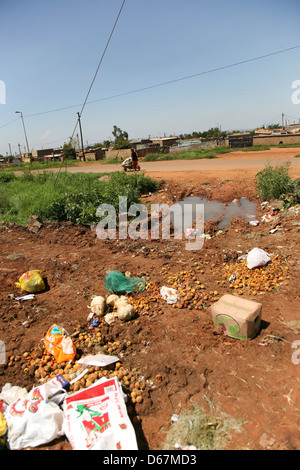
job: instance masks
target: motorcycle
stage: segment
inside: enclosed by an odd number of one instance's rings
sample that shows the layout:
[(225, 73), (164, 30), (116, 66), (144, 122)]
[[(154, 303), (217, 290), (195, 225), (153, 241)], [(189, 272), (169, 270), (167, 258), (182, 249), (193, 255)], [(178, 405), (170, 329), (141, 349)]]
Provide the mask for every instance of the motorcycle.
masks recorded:
[[(135, 171), (133, 168), (132, 163), (132, 161), (131, 157), (129, 157), (123, 161), (122, 164), (123, 169), (125, 172), (130, 171)], [(136, 171), (141, 171), (140, 170), (140, 167), (138, 163)]]

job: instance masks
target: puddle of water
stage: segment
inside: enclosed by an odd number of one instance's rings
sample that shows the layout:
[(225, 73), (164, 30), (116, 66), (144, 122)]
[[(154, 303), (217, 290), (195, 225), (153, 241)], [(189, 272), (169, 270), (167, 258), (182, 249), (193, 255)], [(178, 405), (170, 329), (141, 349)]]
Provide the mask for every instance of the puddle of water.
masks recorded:
[(240, 198), (240, 200), (235, 200), (227, 204), (216, 201), (210, 201), (204, 198), (191, 196), (177, 203), (182, 206), (183, 220), (183, 225), (184, 229), (191, 227), (190, 221), (195, 220), (196, 214), (196, 206), (200, 204), (204, 205), (204, 221), (219, 221), (218, 226), (220, 229), (225, 228), (230, 224), (230, 218), (240, 217), (249, 222), (256, 219), (256, 211), (257, 205), (244, 197)]

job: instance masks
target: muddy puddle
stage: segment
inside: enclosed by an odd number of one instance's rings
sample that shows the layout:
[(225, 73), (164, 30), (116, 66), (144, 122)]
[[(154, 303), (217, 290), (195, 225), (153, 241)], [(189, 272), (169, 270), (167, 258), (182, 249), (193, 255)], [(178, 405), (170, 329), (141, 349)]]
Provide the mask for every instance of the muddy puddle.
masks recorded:
[(183, 225), (184, 229), (191, 227), (191, 225), (195, 220), (201, 210), (204, 210), (204, 221), (218, 221), (218, 227), (221, 229), (226, 228), (230, 223), (231, 218), (242, 217), (245, 221), (249, 222), (256, 219), (256, 213), (257, 205), (246, 198), (235, 199), (231, 202), (226, 204), (216, 201), (210, 201), (204, 198), (194, 196), (190, 196), (179, 202), (178, 205), (181, 206), (181, 210), (183, 215)]

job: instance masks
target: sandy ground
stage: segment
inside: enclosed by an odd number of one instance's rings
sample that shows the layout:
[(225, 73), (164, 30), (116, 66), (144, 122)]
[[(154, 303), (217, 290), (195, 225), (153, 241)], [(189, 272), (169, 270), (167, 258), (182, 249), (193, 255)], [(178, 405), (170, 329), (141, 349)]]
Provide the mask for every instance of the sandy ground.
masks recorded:
[[(141, 159), (141, 169), (149, 175), (162, 179), (169, 176), (170, 172), (174, 173), (173, 176), (180, 180), (185, 181), (188, 179), (196, 182), (199, 178), (208, 180), (212, 177), (224, 178), (224, 173), (227, 179), (244, 177), (246, 171), (248, 176), (254, 176), (259, 171), (270, 165), (274, 167), (281, 165), (286, 161), (290, 162), (290, 173), (292, 177), (300, 177), (300, 158), (295, 158), (300, 152), (299, 148), (274, 148), (266, 151), (238, 151), (227, 154), (219, 155), (218, 159), (173, 161), (151, 162), (144, 162)], [(99, 171), (108, 172), (120, 170), (120, 165), (107, 165), (96, 162), (82, 163), (77, 167), (67, 169), (72, 172), (83, 171), (91, 171), (95, 172)]]
[[(121, 368), (108, 370), (107, 374), (119, 374), (123, 389), (128, 397), (127, 408), (136, 432), (139, 450), (163, 450), (175, 425), (171, 421), (173, 414), (179, 415), (177, 441), (181, 439), (180, 427), (185, 414), (200, 411), (214, 423), (211, 448), (240, 449), (300, 450), (300, 428), (299, 361), (293, 361), (293, 343), (299, 339), (299, 216), (297, 212), (278, 211), (269, 223), (260, 221), (268, 208), (263, 209), (255, 187), (255, 172), (272, 159), (272, 163), (291, 159), (293, 176), (298, 175), (300, 159), (295, 158), (296, 149), (275, 149), (266, 152), (239, 152), (208, 161), (145, 163), (146, 173), (163, 181), (163, 188), (156, 194), (142, 196), (143, 203), (161, 202), (170, 204), (192, 194), (229, 204), (235, 198), (245, 197), (257, 204), (258, 226), (252, 226), (242, 218), (235, 218), (219, 233), (218, 221), (205, 223), (205, 234), (212, 238), (205, 239), (202, 249), (188, 251), (184, 240), (99, 240), (89, 227), (79, 227), (72, 224), (45, 224), (34, 234), (27, 228), (9, 224), (1, 227), (0, 234), (0, 339), (6, 343), (7, 362), (0, 366), (0, 389), (7, 382), (29, 389), (59, 371), (67, 375), (66, 370), (46, 355), (41, 340), (53, 322), (64, 326), (73, 337), (78, 357), (103, 351), (118, 355)], [(147, 279), (147, 287), (144, 292), (127, 295), (137, 310), (135, 318), (127, 322), (116, 321), (109, 326), (102, 318), (99, 327), (91, 330), (87, 319), (91, 295), (109, 295), (104, 285), (107, 272), (114, 269)], [(262, 324), (258, 335), (253, 340), (240, 340), (229, 337), (213, 325), (210, 308), (223, 294), (232, 293), (262, 304)], [(23, 302), (14, 300), (22, 292), (14, 285), (21, 274), (31, 269), (42, 269), (48, 288), (29, 301)], [(272, 262), (267, 266), (246, 272), (238, 258), (254, 247), (258, 247), (272, 254)], [(166, 303), (158, 294), (162, 285), (174, 286), (180, 293), (180, 302), (173, 306)], [(45, 445), (41, 449), (69, 450), (70, 444), (64, 437)], [(80, 167), (95, 171), (105, 168), (97, 163)], [(229, 280), (231, 273), (238, 277), (236, 288)], [(81, 387), (87, 386), (87, 382), (83, 380)], [(181, 441), (182, 445), (195, 443)], [(97, 371), (98, 376), (105, 372)]]

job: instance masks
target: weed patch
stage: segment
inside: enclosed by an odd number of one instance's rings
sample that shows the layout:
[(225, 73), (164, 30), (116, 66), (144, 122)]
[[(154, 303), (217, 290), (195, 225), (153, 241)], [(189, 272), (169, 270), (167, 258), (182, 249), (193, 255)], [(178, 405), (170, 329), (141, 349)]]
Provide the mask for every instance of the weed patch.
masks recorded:
[(108, 181), (99, 181), (100, 173), (78, 173), (74, 174), (63, 172), (58, 174), (47, 172), (36, 174), (27, 171), (21, 176), (9, 179), (1, 186), (0, 195), (0, 219), (5, 222), (11, 222), (27, 226), (29, 214), (34, 214), (46, 221), (69, 221), (74, 223), (87, 224), (96, 223), (99, 219), (96, 215), (97, 207), (103, 203), (112, 204), (118, 213), (119, 201), (119, 196), (127, 196), (128, 206), (139, 201), (139, 196), (144, 193), (153, 192), (159, 188), (160, 184), (149, 177), (145, 177), (143, 173), (130, 175), (120, 172), (113, 172)]

